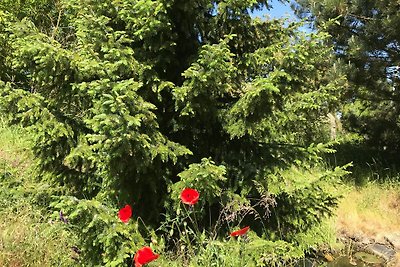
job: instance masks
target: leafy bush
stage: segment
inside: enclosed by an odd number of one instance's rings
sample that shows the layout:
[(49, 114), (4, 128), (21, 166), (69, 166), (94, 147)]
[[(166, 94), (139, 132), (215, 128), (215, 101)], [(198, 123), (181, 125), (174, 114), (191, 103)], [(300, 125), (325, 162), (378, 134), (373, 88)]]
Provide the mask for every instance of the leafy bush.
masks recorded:
[(77, 235), (79, 242), (77, 245), (82, 251), (82, 256), (80, 260), (83, 266), (124, 266), (129, 265), (132, 261), (132, 255), (144, 244), (144, 240), (139, 231), (138, 226), (138, 222), (125, 224), (119, 221), (116, 215), (118, 210), (107, 207), (99, 201), (94, 200), (79, 200), (75, 198), (67, 197), (61, 197), (54, 206), (55, 210), (59, 210), (68, 215), (65, 219), (77, 229), (72, 229)]
[(275, 242), (262, 239), (256, 236), (251, 235), (247, 241), (242, 240), (216, 241), (211, 241), (199, 251), (198, 255), (194, 255), (190, 262), (190, 266), (289, 266), (295, 263), (297, 259), (304, 257), (303, 251), (288, 243), (283, 241), (277, 241)]

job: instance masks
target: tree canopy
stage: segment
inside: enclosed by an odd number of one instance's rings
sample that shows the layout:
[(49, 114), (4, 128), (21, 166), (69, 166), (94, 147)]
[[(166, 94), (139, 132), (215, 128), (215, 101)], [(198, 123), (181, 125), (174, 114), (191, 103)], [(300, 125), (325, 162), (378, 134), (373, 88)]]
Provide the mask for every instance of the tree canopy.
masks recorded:
[(323, 1), (301, 0), (294, 4), (298, 14), (302, 17), (307, 17), (311, 19), (316, 27), (325, 22), (335, 19), (335, 23), (331, 23), (327, 30), (331, 34), (337, 57), (341, 59), (346, 68), (347, 76), (352, 85), (344, 96), (343, 102), (348, 104), (343, 108), (343, 118), (348, 129), (359, 133), (365, 136), (370, 144), (380, 147), (386, 146), (392, 149), (398, 149), (400, 138), (399, 110), (400, 58), (400, 18), (399, 14), (400, 8), (399, 2), (394, 0), (380, 1), (369, 0), (365, 1), (338, 1), (327, 0)]

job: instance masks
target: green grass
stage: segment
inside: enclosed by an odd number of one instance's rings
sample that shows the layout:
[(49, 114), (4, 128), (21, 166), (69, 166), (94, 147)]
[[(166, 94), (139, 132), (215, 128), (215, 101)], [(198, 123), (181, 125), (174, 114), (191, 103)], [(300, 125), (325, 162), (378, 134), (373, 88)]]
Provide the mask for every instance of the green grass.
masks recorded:
[(70, 266), (75, 265), (71, 248), (74, 239), (69, 233), (67, 225), (53, 219), (45, 208), (36, 204), (45, 201), (47, 191), (52, 191), (46, 185), (35, 182), (32, 178), (32, 157), (29, 151), (30, 141), (28, 133), (19, 127), (8, 127), (0, 118), (0, 266), (8, 267), (25, 266)]
[(41, 212), (29, 204), (19, 200), (19, 203), (15, 203), (7, 208), (3, 208), (0, 213), (0, 266), (71, 266), (74, 262), (72, 258), (72, 251), (69, 247), (70, 240), (69, 233), (64, 225), (59, 222), (51, 222), (48, 218), (43, 216)]

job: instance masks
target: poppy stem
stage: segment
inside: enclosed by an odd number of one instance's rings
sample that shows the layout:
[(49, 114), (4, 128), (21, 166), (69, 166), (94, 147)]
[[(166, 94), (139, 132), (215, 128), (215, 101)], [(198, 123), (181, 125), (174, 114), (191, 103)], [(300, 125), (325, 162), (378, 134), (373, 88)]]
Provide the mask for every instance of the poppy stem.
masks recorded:
[[(188, 230), (187, 229), (187, 224), (184, 224), (184, 236), (186, 240), (185, 241), (187, 245), (187, 248), (191, 251), (189, 252), (194, 253), (194, 249), (193, 249), (189, 234)], [(183, 250), (182, 253), (184, 255), (186, 254)]]
[[(189, 212), (186, 208), (185, 206), (185, 210), (187, 214), (187, 216), (195, 229), (193, 230), (195, 230), (197, 235), (201, 234), (199, 229), (196, 217), (195, 212), (192, 206), (190, 206), (189, 210), (191, 211), (189, 214)], [(191, 217), (191, 215), (192, 213), (194, 218)]]
[(240, 262), (240, 266), (243, 266), (243, 259), (242, 254), (243, 248), (243, 244), (244, 243), (240, 242), (242, 240), (239, 240), (240, 245), (239, 248), (239, 254)]

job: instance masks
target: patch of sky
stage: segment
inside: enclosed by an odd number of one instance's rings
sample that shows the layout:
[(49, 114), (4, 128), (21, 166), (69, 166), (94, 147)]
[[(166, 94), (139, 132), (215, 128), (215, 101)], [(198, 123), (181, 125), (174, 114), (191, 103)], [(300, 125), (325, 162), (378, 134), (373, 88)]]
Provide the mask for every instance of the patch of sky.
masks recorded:
[[(277, 0), (271, 0), (270, 2), (271, 8), (269, 9), (264, 8), (261, 10), (255, 10), (250, 14), (253, 18), (257, 17), (263, 19), (267, 18), (272, 19), (276, 19), (285, 18), (290, 22), (296, 21), (300, 21), (300, 19), (295, 15), (293, 10), (290, 5), (290, 2), (284, 2)], [(313, 31), (311, 29), (307, 24), (299, 28), (299, 30), (302, 31), (309, 33)]]

